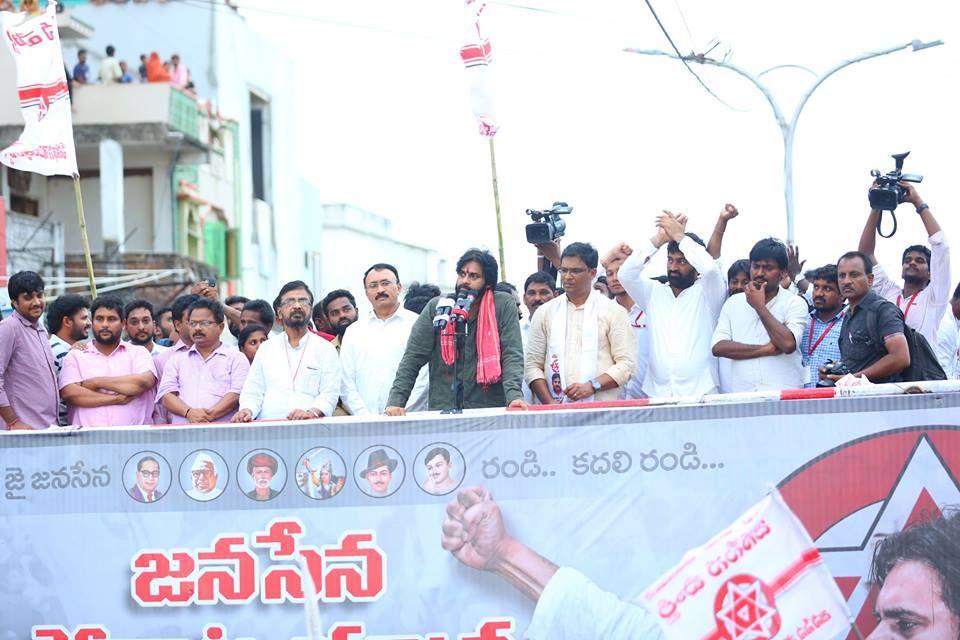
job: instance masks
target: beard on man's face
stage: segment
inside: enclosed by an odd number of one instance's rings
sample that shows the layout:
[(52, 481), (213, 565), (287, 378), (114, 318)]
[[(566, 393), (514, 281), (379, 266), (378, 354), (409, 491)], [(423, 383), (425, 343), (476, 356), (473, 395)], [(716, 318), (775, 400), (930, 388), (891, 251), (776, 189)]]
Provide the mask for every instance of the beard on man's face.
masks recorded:
[(668, 281), (671, 287), (674, 287), (682, 290), (688, 288), (694, 284), (697, 278), (696, 272), (692, 272), (685, 276), (677, 272), (668, 272)]

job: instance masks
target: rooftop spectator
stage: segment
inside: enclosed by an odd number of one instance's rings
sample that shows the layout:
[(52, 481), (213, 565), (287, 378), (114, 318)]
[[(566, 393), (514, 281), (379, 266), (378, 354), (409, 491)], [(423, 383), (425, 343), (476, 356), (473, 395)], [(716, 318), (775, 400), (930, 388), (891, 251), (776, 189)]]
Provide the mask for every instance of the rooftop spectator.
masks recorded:
[(121, 74), (118, 82), (125, 84), (129, 83), (133, 83), (133, 75), (129, 72), (128, 65), (126, 61), (120, 61), (119, 64)]
[(99, 71), (99, 79), (102, 84), (111, 84), (120, 82), (124, 72), (118, 60), (115, 55), (115, 47), (109, 44), (106, 48), (106, 57), (101, 61)]
[(181, 89), (185, 89), (190, 81), (189, 72), (186, 66), (182, 64), (178, 54), (173, 54), (170, 61), (169, 69), (171, 86)]
[(80, 49), (77, 54), (78, 58), (78, 62), (73, 69), (73, 81), (80, 84), (88, 84), (90, 81), (90, 71), (89, 66), (87, 63), (87, 51), (84, 49)]
[(138, 68), (139, 81), (142, 83), (148, 82), (147, 65), (148, 60), (146, 54), (140, 54), (139, 61), (140, 59), (140, 64)]
[(165, 69), (164, 64), (157, 52), (152, 52), (149, 57), (145, 66), (147, 81), (153, 83), (170, 82), (170, 73)]

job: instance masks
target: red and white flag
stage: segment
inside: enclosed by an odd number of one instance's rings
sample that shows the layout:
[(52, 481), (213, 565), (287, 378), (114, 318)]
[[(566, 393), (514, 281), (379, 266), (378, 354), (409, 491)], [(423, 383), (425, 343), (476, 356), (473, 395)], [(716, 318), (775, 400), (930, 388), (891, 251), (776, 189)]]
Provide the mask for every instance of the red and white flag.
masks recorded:
[(831, 640), (850, 627), (850, 615), (844, 598), (805, 529), (777, 492), (773, 492), (705, 545), (687, 553), (680, 563), (643, 592), (638, 601), (658, 619), (666, 640)]
[(460, 55), (467, 70), (469, 81), (469, 91), (472, 110), (477, 119), (480, 135), (491, 138), (497, 133), (498, 125), (493, 110), (493, 104), (490, 88), (490, 63), (492, 59), (492, 49), (490, 41), (482, 27), (481, 17), (486, 5), (485, 0), (465, 0), (465, 29), (464, 44), (461, 48)]
[(18, 95), (25, 127), (18, 141), (0, 152), (0, 162), (15, 169), (47, 175), (62, 175), (71, 176), (78, 173), (72, 126), (71, 107), (56, 18), (56, 3), (50, 0), (44, 14), (32, 18), (26, 13), (1, 12), (3, 37), (16, 62)]

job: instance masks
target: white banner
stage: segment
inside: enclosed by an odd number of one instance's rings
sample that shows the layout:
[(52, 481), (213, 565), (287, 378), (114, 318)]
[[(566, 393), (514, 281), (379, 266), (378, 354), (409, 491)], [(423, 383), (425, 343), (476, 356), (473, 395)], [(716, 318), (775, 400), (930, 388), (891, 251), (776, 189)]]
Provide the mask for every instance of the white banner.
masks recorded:
[(828, 640), (848, 628), (850, 616), (844, 599), (806, 530), (775, 490), (704, 546), (687, 553), (683, 560), (643, 593), (640, 603), (657, 617), (668, 640), (765, 640), (770, 638)]
[(56, 21), (56, 2), (49, 1), (45, 14), (32, 18), (26, 13), (1, 12), (4, 39), (16, 62), (19, 103), (26, 126), (18, 141), (0, 152), (0, 162), (12, 168), (47, 175), (62, 175), (71, 176), (77, 174), (77, 165), (71, 118), (71, 104)]

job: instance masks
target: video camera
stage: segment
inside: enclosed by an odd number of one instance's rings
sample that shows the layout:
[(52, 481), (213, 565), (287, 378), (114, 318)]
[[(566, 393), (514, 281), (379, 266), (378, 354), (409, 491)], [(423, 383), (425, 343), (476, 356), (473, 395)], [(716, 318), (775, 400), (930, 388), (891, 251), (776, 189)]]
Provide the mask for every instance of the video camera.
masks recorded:
[(563, 236), (565, 232), (566, 224), (559, 216), (572, 213), (573, 208), (565, 202), (554, 202), (552, 208), (544, 211), (527, 209), (526, 214), (530, 216), (534, 222), (526, 226), (526, 240), (532, 244), (545, 244)]
[(892, 155), (896, 165), (895, 170), (882, 175), (879, 170), (871, 170), (871, 174), (875, 179), (876, 185), (869, 190), (868, 198), (871, 208), (882, 211), (893, 211), (906, 200), (906, 192), (898, 183), (902, 181), (917, 183), (922, 182), (923, 176), (902, 173), (904, 161), (910, 152)]

